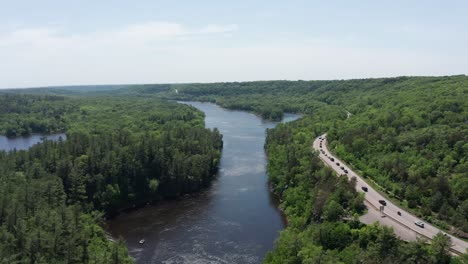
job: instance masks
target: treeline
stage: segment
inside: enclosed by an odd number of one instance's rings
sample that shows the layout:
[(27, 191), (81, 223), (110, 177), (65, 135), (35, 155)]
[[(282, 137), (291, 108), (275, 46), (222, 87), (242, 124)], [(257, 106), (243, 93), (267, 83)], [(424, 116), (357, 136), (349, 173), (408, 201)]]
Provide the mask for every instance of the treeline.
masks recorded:
[(26, 136), (35, 133), (40, 133), (47, 134), (65, 131), (67, 127), (64, 117), (65, 114), (77, 110), (77, 103), (73, 100), (67, 100), (63, 97), (46, 95), (39, 95), (35, 96), (15, 94), (0, 94), (0, 133), (9, 137)]
[(55, 142), (49, 141), (36, 145), (27, 151), (0, 152), (0, 242), (0, 262), (11, 263), (132, 263), (122, 242), (111, 243), (99, 225), (103, 216), (96, 211), (112, 214), (123, 208), (132, 207), (160, 199), (197, 191), (209, 184), (216, 171), (222, 146), (222, 138), (217, 130), (210, 131), (204, 128), (203, 114), (192, 107), (153, 99), (135, 98), (76, 98), (77, 110), (65, 117), (68, 127), (67, 140)]
[[(467, 233), (468, 231), (468, 77), (448, 77), (446, 78), (410, 79), (403, 82), (396, 82), (388, 86), (383, 86), (379, 92), (375, 91), (366, 95), (366, 99), (354, 102), (349, 108), (353, 114), (351, 118), (337, 123), (336, 128), (330, 130), (329, 137), (332, 149), (342, 158), (362, 171), (364, 176), (371, 178), (387, 191), (389, 195), (402, 201), (403, 205), (410, 208), (425, 219), (448, 230), (452, 224)], [(456, 234), (462, 235), (461, 231), (451, 230)]]
[(377, 225), (364, 225), (359, 222), (359, 216), (364, 211), (363, 196), (355, 191), (355, 180), (350, 181), (345, 177), (337, 177), (331, 169), (325, 167), (311, 147), (314, 137), (319, 135), (317, 126), (320, 122), (320, 118), (308, 116), (298, 121), (288, 124), (279, 125), (275, 128), (268, 131), (266, 146), (269, 161), (268, 166), (269, 177), (274, 190), (279, 196), (281, 200), (281, 207), (284, 211), (288, 220), (288, 227), (282, 231), (274, 249), (266, 256), (264, 263), (290, 264), (301, 263), (463, 263), (468, 260), (466, 255), (459, 258), (452, 257), (449, 253), (450, 241), (441, 234), (435, 237), (431, 245), (426, 244), (423, 240), (406, 243), (396, 238), (391, 228)]
[[(205, 84), (201, 83), (189, 84), (177, 84), (169, 85), (170, 91), (159, 91), (158, 96), (165, 98), (183, 100), (193, 100), (213, 102), (227, 108), (253, 112), (265, 119), (276, 120), (281, 120), (284, 112), (295, 113), (311, 113), (317, 106), (323, 104), (307, 95), (320, 88), (327, 87), (333, 81), (318, 81), (312, 82), (300, 81), (296, 82), (286, 81), (258, 81), (255, 82), (215, 83)], [(134, 88), (130, 91), (140, 93), (149, 93), (149, 88), (143, 91)]]
[[(266, 118), (280, 118), (283, 112), (299, 112), (308, 115), (319, 115), (323, 117), (317, 127), (323, 132), (328, 132), (332, 150), (378, 184), (389, 196), (400, 200), (401, 204), (427, 220), (460, 236), (467, 236), (468, 228), (468, 139), (468, 76), (461, 75), (444, 77), (408, 77), (327, 81), (274, 81), (235, 83), (189, 84), (173, 85), (173, 89), (178, 88), (178, 93), (172, 92), (160, 93), (158, 96), (188, 100), (203, 100), (215, 102), (225, 107), (255, 112)], [(327, 117), (327, 112), (337, 110), (341, 112), (332, 119)], [(347, 111), (351, 112), (351, 117), (347, 120)], [(450, 231), (452, 225), (457, 228)]]
[[(234, 83), (192, 84), (173, 85), (170, 92), (157, 93), (161, 97), (215, 102), (225, 107), (255, 112), (268, 118), (272, 112), (281, 111), (280, 115), (274, 114), (275, 118), (280, 118), (283, 112), (299, 112), (305, 114), (310, 123), (294, 122), (295, 126), (303, 126), (289, 130), (278, 129), (294, 139), (328, 132), (331, 150), (380, 186), (389, 196), (399, 200), (405, 206), (428, 221), (448, 229), (450, 233), (462, 236), (468, 231), (468, 170), (467, 166), (468, 126), (468, 76), (461, 75), (444, 77), (408, 77), (327, 81), (277, 81)], [(289, 179), (295, 176), (294, 172), (270, 173), (273, 183), (278, 184), (275, 190), (281, 193), (281, 188), (289, 187)], [(282, 150), (276, 154), (269, 154), (269, 166), (292, 160), (287, 154), (296, 149)], [(314, 200), (294, 194), (297, 198), (297, 207), (309, 207)], [(274, 147), (270, 146), (274, 140), (267, 140), (267, 149), (275, 153)], [(299, 153), (302, 160), (310, 159), (310, 155), (305, 152)], [(302, 243), (295, 235), (293, 240), (284, 243)], [(299, 166), (296, 164), (286, 166), (288, 171)], [(299, 141), (307, 147), (311, 147), (311, 142)], [(406, 256), (403, 252), (397, 251), (396, 255)], [(347, 119), (347, 110), (352, 114)], [(306, 241), (310, 237), (306, 236), (301, 240)]]
[[(467, 166), (468, 76), (451, 76), (446, 77), (408, 77), (329, 81), (275, 81), (261, 82), (135, 86), (118, 92), (144, 97), (154, 96), (173, 99), (209, 101), (230, 108), (251, 111), (269, 119), (279, 119), (284, 112), (299, 112), (305, 114), (303, 120), (280, 126), (269, 132), (266, 147), (269, 160), (268, 169), (275, 192), (282, 198), (282, 207), (288, 216), (289, 226), (281, 235), (275, 250), (267, 256), (266, 263), (313, 263), (318, 262), (341, 263), (399, 263), (458, 263), (467, 262), (466, 254), (460, 258), (451, 258), (447, 253), (448, 243), (444, 237), (437, 237), (429, 247), (422, 242), (404, 243), (396, 239), (388, 228), (374, 226), (363, 226), (355, 219), (362, 209), (361, 198), (355, 193), (352, 184), (333, 176), (331, 172), (324, 168), (311, 151), (312, 137), (328, 131), (331, 150), (376, 183), (391, 196), (427, 220), (443, 227), (451, 225), (467, 232), (468, 212), (467, 198), (468, 174)], [(197, 111), (162, 111), (164, 115), (145, 115), (151, 122), (129, 116), (117, 104), (110, 106), (87, 104), (71, 115), (76, 124), (88, 124), (74, 126), (73, 130), (96, 136), (108, 133), (106, 127), (113, 127), (110, 131), (121, 129), (111, 125), (118, 124), (131, 130), (132, 135), (156, 129), (173, 119), (177, 123), (203, 127), (203, 122)], [(159, 190), (163, 186), (159, 179), (151, 184)], [(77, 204), (81, 206), (94, 207), (85, 199)], [(138, 198), (130, 196), (129, 201), (138, 202)], [(105, 123), (107, 116), (111, 116), (109, 125)], [(109, 199), (119, 205), (121, 201)], [(348, 119), (346, 111), (352, 113)], [(111, 187), (108, 193), (115, 193)]]

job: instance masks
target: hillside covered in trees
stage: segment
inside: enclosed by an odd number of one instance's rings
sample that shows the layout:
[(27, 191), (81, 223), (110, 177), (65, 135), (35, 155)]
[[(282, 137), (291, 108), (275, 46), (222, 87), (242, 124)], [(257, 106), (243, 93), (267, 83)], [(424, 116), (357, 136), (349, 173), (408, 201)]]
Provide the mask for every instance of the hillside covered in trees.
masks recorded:
[(50, 111), (38, 112), (34, 109), (55, 109), (66, 128), (67, 140), (55, 142), (49, 141), (36, 145), (27, 151), (0, 152), (0, 263), (131, 263), (123, 242), (111, 243), (100, 226), (104, 214), (111, 215), (121, 209), (136, 206), (167, 197), (174, 197), (199, 190), (208, 185), (216, 172), (222, 146), (222, 138), (217, 130), (204, 129), (204, 114), (192, 107), (153, 99), (104, 97), (94, 98), (76, 98), (28, 95), (3, 95), (1, 100), (10, 102), (7, 106), (2, 105), (2, 113), (16, 113), (8, 116), (11, 123), (19, 124), (25, 120), (41, 120), (56, 119)]
[[(302, 126), (295, 129), (290, 129), (278, 139), (281, 143), (289, 137), (297, 140), (327, 132), (331, 148), (335, 153), (381, 188), (389, 197), (397, 200), (422, 218), (443, 228), (456, 235), (464, 236), (468, 229), (468, 189), (467, 150), (468, 138), (468, 77), (462, 75), (443, 77), (408, 77), (330, 81), (273, 81), (234, 83), (196, 84), (183, 84), (173, 85), (169, 91), (158, 93), (160, 97), (184, 100), (197, 100), (214, 102), (224, 107), (255, 112), (265, 118), (279, 119), (284, 112), (297, 112), (306, 114), (305, 121), (284, 126)], [(297, 164), (290, 164), (288, 169), (304, 166), (299, 162), (311, 158), (310, 150), (299, 152), (290, 149), (284, 153), (270, 146), (275, 141), (269, 140), (266, 147), (269, 151), (269, 167), (276, 162), (292, 161), (290, 155), (298, 155)], [(293, 172), (276, 173), (270, 170), (271, 183), (278, 181), (287, 182), (278, 188), (290, 187), (289, 178), (294, 178), (293, 183), (298, 184)], [(301, 206), (306, 206), (308, 199), (295, 195)], [(301, 144), (310, 147), (311, 143), (303, 140)], [(141, 88), (138, 93), (152, 93)], [(344, 205), (343, 210), (350, 210)], [(314, 173), (308, 172), (309, 177)], [(310, 204), (316, 199), (312, 198)]]
[(317, 125), (320, 120), (318, 115), (306, 117), (290, 124), (283, 124), (268, 131), (266, 150), (269, 158), (268, 171), (273, 190), (281, 199), (281, 207), (284, 211), (288, 219), (288, 226), (281, 234), (273, 251), (268, 254), (264, 262), (278, 264), (291, 263), (463, 263), (468, 255), (458, 258), (451, 257), (448, 251), (450, 243), (448, 239), (441, 234), (436, 237), (431, 245), (427, 245), (423, 240), (419, 241), (406, 243), (396, 238), (391, 228), (377, 225), (364, 225), (359, 222), (359, 215), (363, 213), (365, 209), (363, 202), (364, 196), (355, 191), (355, 180), (348, 181), (347, 177), (339, 177), (329, 168), (324, 166), (317, 154), (312, 152), (310, 147), (315, 137), (319, 135)]
[[(407, 77), (334, 81), (269, 81), (259, 82), (174, 85), (173, 89), (177, 89), (179, 93), (171, 92), (161, 93), (163, 97), (212, 101), (229, 108), (253, 111), (267, 118), (280, 118), (283, 112), (298, 112), (310, 115), (320, 115), (315, 129), (321, 132), (328, 132), (332, 150), (350, 164), (377, 183), (389, 196), (399, 199), (402, 204), (427, 220), (445, 228), (452, 224), (461, 231), (468, 232), (468, 164), (466, 158), (468, 154), (468, 77), (462, 75), (445, 77)], [(347, 119), (347, 110), (351, 113), (351, 118)]]
[[(107, 213), (144, 201), (191, 191), (193, 186), (204, 186), (209, 178), (200, 175), (209, 175), (219, 156), (221, 137), (218, 132), (204, 130), (202, 113), (188, 107), (161, 102), (154, 98), (209, 101), (228, 108), (254, 112), (264, 118), (278, 120), (285, 112), (304, 113), (301, 120), (269, 130), (265, 148), (268, 155), (268, 171), (273, 190), (281, 198), (281, 206), (288, 218), (288, 228), (282, 232), (275, 249), (265, 259), (265, 263), (357, 263), (463, 263), (467, 257), (453, 258), (447, 252), (449, 241), (440, 235), (429, 247), (423, 241), (408, 243), (397, 240), (389, 228), (363, 225), (355, 219), (363, 212), (362, 197), (354, 191), (353, 183), (337, 177), (320, 163), (311, 147), (314, 137), (327, 131), (330, 149), (388, 195), (424, 219), (461, 236), (468, 231), (468, 160), (468, 76), (450, 76), (446, 77), (409, 77), (329, 81), (271, 81), (234, 83), (141, 85), (125, 86), (108, 90), (103, 94), (128, 95), (127, 99), (101, 97), (73, 99), (61, 96), (77, 107), (61, 108), (60, 100), (50, 109), (56, 108), (58, 115), (46, 114), (50, 125), (61, 119), (69, 140), (62, 142), (48, 142), (27, 152), (3, 153), (1, 160), (7, 176), (18, 172), (27, 182), (37, 178), (30, 175), (43, 175), (37, 179), (47, 179), (49, 174), (62, 186), (60, 203), (71, 212), (75, 210), (90, 218), (94, 208)], [(26, 208), (24, 186), (10, 181), (9, 189), (1, 189), (2, 197), (14, 197), (22, 207), (23, 218), (33, 222), (33, 213)], [(38, 245), (31, 242), (16, 242), (17, 234), (3, 224), (2, 229), (12, 241), (0, 251), (11, 250), (20, 245)], [(11, 128), (22, 127), (34, 114), (17, 110), (9, 114), (24, 121), (9, 122)], [(73, 90), (45, 89), (40, 93), (69, 95)], [(197, 169), (199, 177), (179, 178), (175, 175), (185, 175), (193, 165)], [(103, 242), (109, 249), (113, 247), (124, 256), (123, 247)], [(4, 201), (10, 218), (16, 208)], [(210, 147), (197, 149), (198, 142)], [(156, 157), (172, 157), (160, 161)], [(27, 241), (36, 241), (30, 236)], [(82, 256), (75, 254), (75, 260)]]

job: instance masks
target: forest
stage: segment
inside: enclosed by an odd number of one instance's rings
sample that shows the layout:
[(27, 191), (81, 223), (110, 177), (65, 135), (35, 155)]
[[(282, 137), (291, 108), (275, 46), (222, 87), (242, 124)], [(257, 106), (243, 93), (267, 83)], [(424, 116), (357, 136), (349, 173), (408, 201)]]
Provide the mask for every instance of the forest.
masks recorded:
[[(70, 257), (74, 262), (98, 260), (102, 263), (129, 261), (123, 242), (109, 243), (99, 226), (103, 214), (110, 215), (124, 208), (150, 201), (194, 191), (208, 184), (217, 166), (223, 139), (217, 130), (209, 131), (204, 128), (202, 113), (190, 107), (162, 101), (166, 99), (210, 101), (227, 108), (253, 112), (266, 119), (279, 120), (287, 112), (304, 114), (303, 119), (268, 130), (265, 147), (268, 157), (268, 172), (272, 188), (281, 201), (281, 207), (288, 219), (288, 226), (281, 234), (274, 249), (266, 256), (265, 263), (467, 263), (467, 254), (457, 257), (448, 254), (449, 242), (444, 236), (437, 236), (430, 246), (423, 241), (406, 243), (396, 238), (391, 229), (375, 225), (363, 225), (357, 219), (365, 210), (362, 197), (354, 189), (353, 183), (339, 177), (323, 166), (311, 148), (314, 137), (327, 131), (330, 150), (339, 156), (389, 198), (431, 223), (458, 237), (468, 237), (468, 76), (460, 75), (440, 77), (408, 77), (323, 81), (264, 81), (254, 82), (132, 85), (109, 88), (90, 89), (89, 96), (69, 97), (74, 89), (44, 89), (35, 95), (19, 95), (9, 92), (0, 97), (10, 108), (2, 108), (0, 131), (11, 136), (41, 132), (33, 120), (41, 119), (43, 131), (67, 131), (67, 140), (62, 142), (47, 142), (30, 150), (0, 154), (1, 180), (7, 184), (0, 185), (0, 241), (0, 255), (23, 261), (41, 258), (58, 262)], [(52, 248), (54, 238), (75, 246), (76, 250)], [(63, 230), (70, 225), (80, 231), (78, 238)], [(113, 254), (99, 255), (99, 247)], [(50, 199), (57, 204), (53, 207), (47, 206)], [(38, 110), (31, 111), (19, 101)], [(31, 194), (39, 198), (33, 203)], [(44, 217), (38, 211), (48, 212)], [(4, 257), (3, 262), (12, 262)]]
[[(304, 122), (298, 122), (301, 128), (289, 130), (288, 136), (299, 139), (306, 136), (318, 135), (327, 131), (331, 150), (353, 167), (390, 198), (427, 221), (459, 237), (468, 237), (468, 172), (467, 168), (468, 144), (468, 77), (463, 75), (440, 77), (409, 77), (324, 81), (273, 81), (234, 83), (196, 84), (184, 84), (174, 85), (170, 91), (160, 92), (158, 96), (164, 98), (176, 98), (182, 100), (197, 100), (214, 102), (228, 108), (251, 111), (265, 118), (278, 119), (286, 112), (301, 113), (305, 114)], [(269, 146), (275, 142), (270, 140), (265, 144), (269, 152), (269, 166), (291, 160), (290, 155)], [(270, 168), (271, 182), (286, 181), (295, 176), (290, 172), (275, 173)], [(309, 152), (300, 152), (300, 160), (310, 159)], [(306, 204), (307, 199), (295, 193), (299, 204)], [(288, 170), (302, 165), (298, 164), (288, 165)], [(285, 184), (275, 188), (289, 187), (290, 183)], [(299, 155), (291, 146), (292, 155)], [(304, 141), (307, 148), (312, 145)]]
[[(151, 98), (110, 97), (74, 98), (37, 95), (0, 95), (8, 105), (1, 105), (11, 123), (24, 128), (25, 120), (61, 120), (64, 125), (59, 131), (66, 131), (67, 139), (58, 142), (48, 141), (34, 146), (28, 151), (0, 152), (0, 263), (131, 263), (132, 259), (128, 255), (125, 244), (121, 241), (111, 242), (101, 227), (105, 216), (109, 216), (122, 210), (166, 198), (170, 198), (197, 191), (207, 186), (216, 173), (222, 147), (222, 137), (218, 131), (204, 128), (204, 114), (192, 107)], [(47, 132), (52, 121), (44, 126)], [(49, 111), (36, 112), (37, 108)]]
[(48, 134), (58, 132), (63, 132), (68, 128), (64, 118), (64, 113), (75, 111), (78, 107), (74, 100), (66, 100), (61, 96), (53, 96), (45, 95), (33, 96), (10, 94), (5, 94), (0, 97), (0, 134), (10, 137), (25, 136), (37, 133)]
[[(302, 113), (308, 115), (321, 115), (314, 129), (328, 134), (332, 151), (375, 183), (387, 195), (426, 220), (457, 235), (468, 237), (468, 167), (468, 77), (463, 75), (442, 77), (408, 77), (323, 81), (267, 81), (259, 82), (174, 85), (173, 89), (178, 89), (178, 93), (170, 92), (161, 93), (160, 97), (208, 101), (215, 102), (225, 107), (255, 112), (263, 117), (277, 119), (285, 112)], [(347, 120), (347, 111), (351, 112), (351, 117)]]
[(450, 243), (446, 236), (439, 234), (430, 246), (422, 240), (407, 243), (396, 238), (391, 228), (375, 224), (371, 225), (365, 225), (359, 222), (359, 216), (364, 212), (363, 195), (356, 192), (354, 180), (348, 181), (347, 177), (339, 177), (329, 168), (325, 167), (311, 147), (313, 140), (318, 135), (316, 127), (320, 120), (317, 115), (313, 117), (309, 116), (290, 124), (281, 125), (268, 131), (266, 146), (266, 151), (268, 155), (268, 171), (271, 183), (275, 192), (281, 199), (281, 207), (284, 211), (288, 220), (288, 227), (282, 231), (274, 249), (266, 256), (264, 263), (286, 264), (303, 263), (463, 263), (468, 260), (467, 255), (457, 258), (451, 257), (448, 251)]

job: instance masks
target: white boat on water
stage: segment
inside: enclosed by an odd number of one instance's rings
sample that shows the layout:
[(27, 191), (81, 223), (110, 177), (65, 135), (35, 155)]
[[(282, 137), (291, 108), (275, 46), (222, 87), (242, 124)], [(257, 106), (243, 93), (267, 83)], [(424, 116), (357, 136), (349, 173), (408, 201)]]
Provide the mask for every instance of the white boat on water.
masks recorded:
[(140, 246), (141, 245), (145, 243), (145, 239), (141, 239), (139, 242)]

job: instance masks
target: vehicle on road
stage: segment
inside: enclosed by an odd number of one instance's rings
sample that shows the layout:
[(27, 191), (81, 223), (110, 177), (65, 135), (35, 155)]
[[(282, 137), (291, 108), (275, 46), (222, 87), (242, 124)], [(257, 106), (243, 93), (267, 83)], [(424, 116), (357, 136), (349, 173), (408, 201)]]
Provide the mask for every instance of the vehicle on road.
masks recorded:
[[(358, 175), (359, 171), (351, 171), (353, 165), (349, 163), (350, 170), (344, 169), (344, 165), (335, 167), (334, 164), (339, 164), (338, 156), (336, 161), (331, 152), (330, 155), (324, 154), (331, 162), (329, 162), (322, 157), (323, 162), (336, 172), (336, 175), (345, 176), (356, 182), (355, 190), (359, 191), (366, 201), (371, 205), (373, 210), (380, 211), (381, 213), (372, 217), (377, 218), (379, 214), (382, 218), (388, 217), (388, 220), (382, 223), (383, 225), (391, 226), (403, 234), (410, 229), (416, 233), (416, 237), (419, 236), (433, 237), (438, 232), (447, 237), (447, 239), (451, 239), (450, 246), (452, 252), (464, 252), (468, 245), (467, 243), (454, 236), (449, 235), (428, 224), (427, 229), (425, 226), (425, 222), (414, 217), (404, 209), (392, 204), (391, 201), (388, 205), (385, 199), (370, 187), (365, 185), (365, 181), (366, 175), (362, 176)], [(411, 218), (413, 222), (419, 228), (411, 228)], [(314, 141), (313, 148), (317, 149), (317, 142)], [(320, 153), (323, 149), (319, 149)], [(378, 200), (378, 204), (374, 203)], [(395, 209), (397, 215), (395, 217)]]
[(337, 164), (335, 165), (340, 166), (340, 163), (338, 162), (335, 163)]
[(446, 233), (445, 232), (441, 232), (445, 238), (446, 236), (449, 242), (450, 240), (451, 242), (451, 237)]
[(424, 228), (424, 223), (421, 221), (416, 221), (415, 224), (416, 225), (422, 228)]

